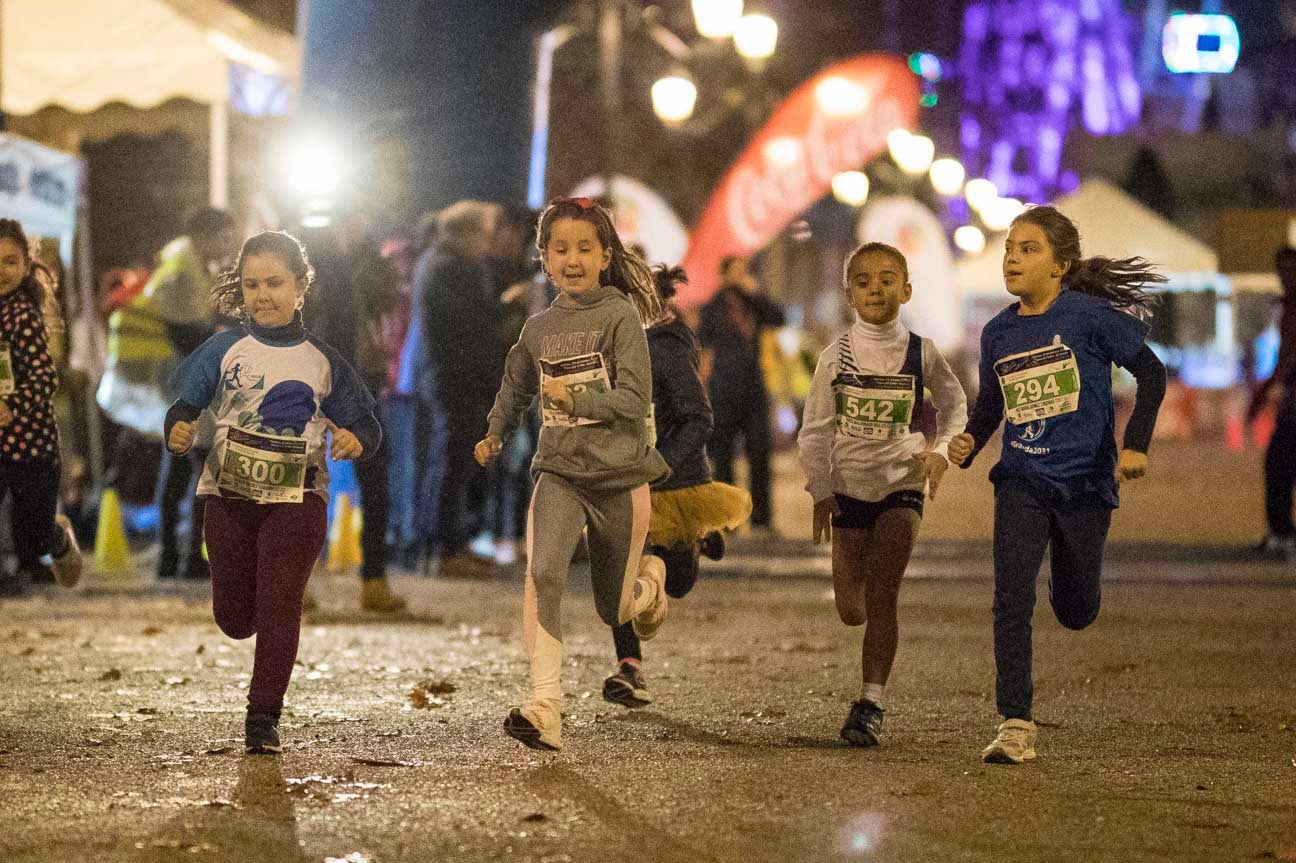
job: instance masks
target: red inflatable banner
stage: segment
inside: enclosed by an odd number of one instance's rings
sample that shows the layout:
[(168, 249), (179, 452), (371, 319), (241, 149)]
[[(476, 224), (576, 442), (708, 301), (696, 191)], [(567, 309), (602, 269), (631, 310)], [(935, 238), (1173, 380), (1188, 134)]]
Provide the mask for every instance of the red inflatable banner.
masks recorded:
[(726, 255), (748, 255), (760, 250), (801, 213), (829, 191), (835, 173), (860, 169), (884, 149), (888, 133), (898, 127), (914, 129), (920, 96), (920, 84), (901, 59), (888, 55), (864, 55), (835, 65), (803, 84), (781, 105), (727, 173), (709, 201), (691, 237), (683, 264), (691, 281), (680, 291), (680, 302), (687, 307), (702, 303), (716, 291), (719, 261)]

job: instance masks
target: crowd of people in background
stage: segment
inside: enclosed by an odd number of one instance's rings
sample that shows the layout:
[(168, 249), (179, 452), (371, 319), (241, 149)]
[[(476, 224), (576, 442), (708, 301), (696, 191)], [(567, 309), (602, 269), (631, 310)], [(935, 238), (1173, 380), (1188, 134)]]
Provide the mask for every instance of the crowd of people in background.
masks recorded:
[[(302, 312), (305, 327), (340, 352), (377, 399), (384, 438), (383, 457), (356, 462), (352, 470), (362, 518), (361, 606), (368, 611), (400, 612), (406, 604), (385, 578), (390, 566), (427, 575), (485, 577), (508, 571), (523, 557), (526, 511), (532, 488), (531, 467), (541, 423), (534, 409), (490, 468), (476, 464), (472, 455), (508, 354), (527, 319), (548, 307), (557, 293), (542, 272), (535, 243), (537, 213), (523, 206), (464, 200), (423, 216), (408, 230), (381, 237), (361, 213), (344, 214), (325, 227), (297, 229), (317, 274)], [(105, 485), (120, 499), (132, 548), (161, 581), (202, 581), (210, 576), (202, 537), (203, 501), (195, 492), (214, 432), (200, 423), (193, 448), (181, 455), (167, 450), (160, 437), (163, 415), (173, 400), (176, 368), (207, 338), (236, 324), (212, 312), (208, 299), (219, 275), (234, 262), (240, 233), (230, 212), (209, 208), (194, 214), (161, 250), (151, 271), (116, 271), (104, 278), (100, 308), (107, 337), (105, 368), (95, 394), (104, 421)], [(705, 445), (719, 481), (733, 482), (735, 455), (745, 454), (754, 506), (752, 524), (758, 531), (771, 532), (771, 421), (762, 356), (770, 331), (783, 325), (783, 311), (760, 291), (745, 258), (732, 257), (721, 265), (721, 291), (691, 320), (701, 345), (701, 373), (715, 411), (715, 426)], [(83, 507), (66, 507), (85, 543), (94, 540), (98, 514), (92, 496)]]

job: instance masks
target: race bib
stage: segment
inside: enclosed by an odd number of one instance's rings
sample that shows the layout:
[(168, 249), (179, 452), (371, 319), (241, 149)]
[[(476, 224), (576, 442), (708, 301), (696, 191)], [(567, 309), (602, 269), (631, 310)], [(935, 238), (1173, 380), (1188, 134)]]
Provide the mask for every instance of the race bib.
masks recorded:
[(833, 383), (835, 401), (837, 430), (848, 436), (877, 441), (893, 440), (908, 435), (915, 401), (914, 390), (915, 381), (913, 375), (865, 375), (840, 373)]
[(1065, 345), (1059, 343), (1042, 348), (1006, 357), (994, 364), (1003, 395), (1006, 416), (1009, 422), (1020, 425), (1076, 411), (1078, 407), (1080, 386), (1079, 372), (1073, 351)]
[[(585, 391), (605, 393), (611, 390), (610, 380), (602, 353), (598, 352), (554, 361), (540, 360), (541, 386), (553, 380), (559, 380), (566, 384), (573, 395)], [(542, 397), (541, 402), (543, 425), (568, 427), (597, 424), (598, 420), (571, 416), (546, 397)]]
[(11, 394), (15, 391), (15, 381), (13, 373), (9, 342), (0, 341), (0, 396), (5, 396)]
[(217, 487), (261, 503), (302, 503), (306, 468), (306, 440), (299, 438), (264, 434), (232, 427), (227, 434), (225, 451)]

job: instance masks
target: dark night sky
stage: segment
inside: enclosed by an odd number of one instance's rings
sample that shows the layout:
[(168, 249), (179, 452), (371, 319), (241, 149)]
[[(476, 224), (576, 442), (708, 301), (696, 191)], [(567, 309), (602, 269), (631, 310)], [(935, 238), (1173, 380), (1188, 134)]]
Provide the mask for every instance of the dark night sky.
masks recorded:
[[(364, 142), (403, 139), (411, 169), (406, 200), (392, 204), (414, 209), (441, 206), (463, 196), (520, 201), (525, 191), (530, 112), (531, 36), (559, 20), (566, 5), (555, 0), (379, 0), (311, 0), (304, 78), (307, 102), (325, 105)], [(780, 50), (766, 77), (775, 88), (787, 89), (831, 60), (882, 47), (880, 0), (768, 0), (763, 6), (780, 22)], [(948, 56), (957, 50), (961, 0), (896, 0), (902, 14), (899, 37), (902, 51), (930, 50)], [(1233, 0), (1228, 4), (1242, 27), (1245, 63), (1248, 51), (1277, 37), (1275, 0)], [(587, 86), (590, 112), (597, 110), (593, 47), (588, 43), (563, 49), (558, 63), (569, 70), (563, 86)], [(660, 0), (667, 21), (679, 34), (692, 37), (688, 0)], [(627, 70), (624, 87), (646, 90), (653, 76), (649, 70)], [(582, 99), (566, 98), (563, 106), (580, 112)], [(1170, 5), (1195, 9), (1197, 2)]]

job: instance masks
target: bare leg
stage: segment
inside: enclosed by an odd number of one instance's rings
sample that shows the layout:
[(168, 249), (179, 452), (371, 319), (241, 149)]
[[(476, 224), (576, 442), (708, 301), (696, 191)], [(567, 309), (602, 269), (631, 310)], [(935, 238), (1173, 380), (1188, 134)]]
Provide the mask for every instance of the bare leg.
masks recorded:
[(897, 600), (900, 584), (908, 563), (921, 520), (920, 515), (912, 509), (896, 508), (885, 511), (879, 516), (864, 550), (863, 561), (863, 582), (867, 622), (862, 649), (863, 682), (885, 685), (895, 658), (898, 640)]

